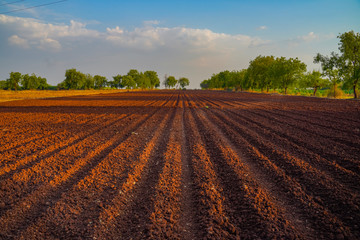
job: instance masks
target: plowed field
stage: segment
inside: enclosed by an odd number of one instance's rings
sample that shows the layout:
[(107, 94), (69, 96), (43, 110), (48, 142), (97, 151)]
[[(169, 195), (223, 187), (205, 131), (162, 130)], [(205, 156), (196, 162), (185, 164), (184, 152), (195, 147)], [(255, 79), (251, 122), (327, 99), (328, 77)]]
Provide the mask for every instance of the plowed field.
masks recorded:
[(241, 239), (360, 239), (360, 101), (338, 100), (256, 94), (201, 91), (150, 91), (5, 102), (0, 105), (0, 239), (7, 239)]

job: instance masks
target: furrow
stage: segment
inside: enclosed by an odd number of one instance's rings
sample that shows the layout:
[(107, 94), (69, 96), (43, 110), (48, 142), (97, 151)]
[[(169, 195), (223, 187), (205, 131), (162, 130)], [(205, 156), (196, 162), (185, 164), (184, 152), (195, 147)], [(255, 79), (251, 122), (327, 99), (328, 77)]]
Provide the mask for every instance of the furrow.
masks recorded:
[[(333, 193), (334, 187), (330, 192), (326, 190), (330, 187), (329, 183), (324, 175), (314, 171), (315, 169), (311, 168), (300, 159), (294, 158), (278, 150), (276, 146), (272, 147), (270, 142), (265, 141), (259, 136), (248, 133), (249, 129), (243, 127), (236, 122), (230, 119), (223, 120), (223, 118), (210, 114), (206, 115), (215, 122), (222, 122), (217, 125), (222, 128), (224, 132), (230, 140), (237, 143), (237, 146), (241, 146), (242, 152), (250, 154), (249, 158), (254, 158), (253, 162), (257, 168), (262, 169), (266, 173), (268, 177), (273, 177), (276, 183), (282, 183), (284, 188), (283, 192), (291, 195), (291, 197), (299, 202), (299, 209), (302, 205), (306, 210), (306, 214), (312, 215), (315, 213), (319, 214), (313, 219), (317, 219), (316, 226), (319, 222), (324, 221), (324, 229), (327, 228), (329, 232), (320, 231), (321, 234), (335, 234), (334, 229), (341, 232), (343, 236), (351, 236), (349, 226), (354, 227), (354, 221), (350, 219), (353, 223), (347, 227), (343, 224), (350, 221), (343, 217), (347, 214), (340, 214), (336, 211), (330, 214), (329, 207), (333, 210), (336, 206), (330, 203), (345, 204), (346, 209), (354, 209), (356, 213), (356, 200), (352, 193), (350, 196), (342, 194), (337, 195)], [(342, 189), (334, 188), (341, 193)], [(350, 216), (353, 220), (356, 217)]]
[(329, 175), (333, 178), (352, 189), (359, 187), (354, 185), (354, 182), (360, 181), (359, 175), (355, 173), (356, 169), (347, 167), (347, 169), (337, 163), (342, 160), (335, 158), (324, 158), (321, 153), (308, 144), (303, 141), (299, 141), (286, 133), (283, 132), (283, 128), (274, 126), (276, 125), (270, 123), (266, 124), (266, 121), (259, 121), (258, 118), (251, 118), (244, 114), (240, 115), (234, 114), (230, 111), (221, 112), (216, 110), (214, 110), (218, 116), (232, 119), (251, 129), (264, 138), (277, 145), (279, 149), (284, 149), (291, 154), (304, 160), (314, 167)]
[(150, 233), (149, 227), (150, 223), (150, 215), (153, 210), (154, 203), (151, 198), (155, 192), (155, 185), (159, 178), (160, 172), (164, 165), (162, 157), (166, 143), (169, 137), (169, 132), (165, 129), (169, 129), (174, 118), (175, 111), (173, 111), (169, 117), (164, 119), (162, 125), (158, 130), (143, 152), (141, 154), (137, 163), (129, 173), (127, 178), (120, 188), (119, 192), (108, 206), (100, 213), (99, 224), (94, 226), (95, 230), (94, 236), (98, 239), (106, 239), (112, 236), (118, 236), (122, 239), (129, 239), (134, 238), (139, 239), (143, 239), (148, 237)]
[[(144, 115), (136, 121), (128, 126), (124, 132), (124, 134), (117, 135), (109, 139), (101, 145), (97, 147), (93, 150), (80, 158), (78, 158), (75, 165), (69, 165), (70, 167), (61, 173), (57, 174), (50, 180), (48, 180), (47, 184), (43, 184), (35, 191), (27, 196), (22, 202), (16, 205), (6, 212), (0, 219), (0, 229), (2, 229), (2, 234), (6, 236), (12, 236), (15, 232), (17, 233), (22, 231), (27, 228), (30, 224), (26, 219), (39, 219), (46, 211), (48, 207), (46, 204), (46, 199), (52, 199), (52, 203), (58, 201), (63, 193), (68, 191), (70, 189), (82, 179), (106, 157), (110, 152), (130, 135), (152, 116), (157, 112), (155, 111), (148, 115)], [(68, 164), (68, 162), (64, 162), (64, 164)]]
[(154, 239), (181, 239), (181, 226), (179, 222), (181, 210), (180, 200), (181, 194), (181, 173), (182, 175), (181, 154), (181, 114), (180, 110), (174, 110), (176, 111), (174, 119), (170, 128), (170, 135), (168, 140), (166, 143), (166, 150), (163, 155), (163, 167), (156, 186), (155, 187), (155, 193), (152, 197), (152, 201), (154, 202), (154, 209), (150, 216), (151, 223), (149, 227), (149, 238)]
[(220, 184), (209, 155), (202, 140), (201, 135), (196, 125), (193, 115), (190, 110), (186, 110), (184, 119), (186, 120), (184, 124), (185, 128), (186, 140), (189, 144), (190, 148), (190, 163), (193, 173), (195, 195), (197, 200), (194, 205), (198, 209), (199, 227), (198, 234), (200, 238), (209, 239), (234, 239), (239, 235), (239, 231), (233, 223), (229, 221), (224, 204), (225, 198), (223, 194), (223, 190)]
[[(251, 238), (272, 238), (276, 237), (285, 238), (298, 238), (299, 234), (295, 228), (295, 223), (290, 224), (284, 214), (285, 205), (278, 206), (264, 189), (250, 176), (251, 172), (242, 162), (241, 158), (237, 154), (224, 138), (216, 129), (217, 127), (204, 117), (200, 108), (194, 115), (200, 131), (202, 132), (205, 144), (209, 150), (210, 156), (223, 186), (225, 197), (225, 201), (229, 214), (231, 220), (235, 223), (238, 228), (240, 233), (240, 237), (251, 236)], [(306, 227), (304, 225), (301, 229), (305, 232)]]
[[(74, 136), (65, 136), (65, 138), (58, 137), (62, 140), (59, 143), (55, 144), (52, 142), (47, 146), (42, 145), (40, 149), (31, 153), (31, 154), (19, 159), (12, 164), (8, 164), (0, 169), (0, 179), (6, 179), (23, 170), (31, 167), (45, 159), (56, 154), (65, 149), (77, 144), (98, 133), (106, 129), (112, 127), (116, 123), (126, 117), (133, 117), (131, 116), (121, 115), (114, 120), (113, 118), (99, 124), (94, 128), (89, 131), (84, 131), (80, 132)], [(88, 127), (83, 125), (79, 124), (78, 129), (85, 129)], [(69, 129), (65, 132), (71, 132), (71, 129)], [(95, 121), (92, 125), (96, 125)]]
[[(128, 180), (129, 175), (139, 164), (138, 152), (142, 151), (145, 155), (154, 149), (154, 142), (158, 141), (159, 134), (164, 130), (165, 123), (169, 116), (162, 110), (149, 119), (134, 132), (111, 151), (85, 178), (80, 181), (67, 193), (62, 195), (61, 199), (54, 204), (47, 211), (46, 215), (23, 232), (22, 237), (26, 239), (63, 238), (71, 239), (78, 238), (94, 238), (94, 227), (103, 223), (100, 218), (101, 213), (108, 207), (111, 206), (113, 200), (121, 190), (121, 186), (125, 185)], [(65, 233), (60, 226), (67, 226)], [(142, 141), (142, 139), (148, 139), (148, 142)]]

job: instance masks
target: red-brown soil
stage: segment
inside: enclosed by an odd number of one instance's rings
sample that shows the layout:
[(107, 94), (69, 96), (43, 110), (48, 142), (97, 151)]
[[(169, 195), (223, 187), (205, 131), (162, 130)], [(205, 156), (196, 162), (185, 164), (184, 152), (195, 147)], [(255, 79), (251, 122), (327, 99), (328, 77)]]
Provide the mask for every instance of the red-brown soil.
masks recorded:
[(16, 101), (0, 103), (0, 239), (231, 239), (360, 239), (360, 101), (338, 100), (259, 94), (200, 91), (145, 91), (137, 92)]

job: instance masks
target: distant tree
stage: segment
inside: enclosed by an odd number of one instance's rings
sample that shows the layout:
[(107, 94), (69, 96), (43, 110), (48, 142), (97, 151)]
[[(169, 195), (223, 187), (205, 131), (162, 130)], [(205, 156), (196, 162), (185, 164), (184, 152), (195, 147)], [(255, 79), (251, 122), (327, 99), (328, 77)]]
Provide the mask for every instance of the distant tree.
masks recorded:
[(48, 86), (46, 78), (43, 78), (39, 76), (36, 76), (34, 73), (30, 75), (26, 74), (22, 75), (22, 79), (21, 82), (22, 88), (26, 90), (37, 89), (41, 90), (48, 89), (49, 85)]
[(141, 71), (137, 77), (137, 81), (135, 81), (137, 85), (137, 87), (143, 89), (147, 89), (151, 88), (151, 80), (143, 73)]
[(158, 76), (157, 72), (153, 71), (145, 71), (144, 74), (150, 81), (150, 84), (151, 88), (158, 88), (160, 85), (160, 80)]
[(7, 81), (5, 80), (0, 80), (0, 89), (4, 90), (8, 88)]
[(113, 76), (113, 81), (111, 83), (111, 87), (114, 88), (123, 88), (124, 86), (122, 84), (122, 77), (124, 76), (122, 76), (119, 74), (115, 76)]
[(85, 79), (86, 81), (86, 75), (78, 71), (74, 68), (72, 69), (70, 69), (66, 70), (64, 83), (57, 86), (62, 87), (65, 89), (84, 89)]
[(95, 84), (94, 77), (90, 74), (85, 74), (85, 78), (83, 86), (84, 89), (93, 89), (95, 88)]
[(7, 85), (9, 89), (14, 89), (16, 92), (19, 87), (19, 84), (22, 79), (22, 74), (19, 72), (11, 72), (10, 75), (9, 79), (7, 79)]
[(309, 72), (303, 75), (299, 82), (299, 86), (302, 88), (313, 88), (314, 92), (313, 91), (313, 96), (315, 96), (318, 89), (329, 85), (329, 80), (321, 78), (322, 75), (321, 72), (317, 71), (313, 70), (315, 71)]
[(183, 77), (179, 79), (178, 82), (181, 88), (183, 89), (190, 84), (189, 79), (184, 77)]
[(202, 89), (217, 89), (230, 88), (234, 88), (238, 89), (240, 88), (244, 88), (244, 82), (246, 70), (238, 71), (240, 72), (234, 71), (231, 72), (227, 70), (212, 75), (210, 79), (204, 80), (200, 85)]
[(336, 53), (332, 52), (330, 56), (324, 56), (319, 53), (314, 57), (314, 63), (321, 63), (322, 71), (322, 75), (328, 78), (332, 86), (334, 92), (334, 98), (336, 98), (336, 90), (338, 85), (342, 80), (342, 75), (340, 70), (338, 69), (340, 56)]
[(200, 87), (203, 89), (209, 89), (210, 81), (212, 80), (208, 79), (207, 80), (203, 80), (200, 84)]
[(217, 88), (225, 88), (225, 89), (229, 88), (229, 84), (231, 80), (232, 75), (231, 77), (230, 71), (226, 70), (227, 71), (223, 71), (218, 74), (217, 78), (218, 82), (217, 84)]
[(273, 80), (271, 72), (272, 68), (273, 63), (274, 64), (275, 60), (274, 56), (262, 56), (260, 55), (251, 61), (247, 70), (250, 80), (253, 84), (252, 85), (257, 88), (260, 88), (262, 92), (265, 87), (267, 91), (268, 92), (273, 83), (272, 80)]
[(298, 58), (291, 58), (287, 59), (284, 57), (280, 57), (282, 58), (277, 58), (272, 66), (272, 75), (275, 80), (274, 85), (284, 89), (284, 93), (287, 94), (287, 89), (291, 86), (301, 77), (302, 73), (306, 71), (306, 64), (301, 62)]
[(128, 75), (126, 75), (122, 77), (122, 86), (126, 88), (127, 89), (132, 89), (136, 87), (136, 83), (132, 77)]
[(95, 89), (104, 89), (102, 88), (106, 87), (107, 83), (107, 78), (103, 76), (97, 75), (95, 75), (94, 78)]
[(23, 89), (27, 90), (32, 89), (36, 89), (38, 85), (37, 81), (37, 77), (35, 76), (30, 79), (30, 78), (29, 74), (24, 74), (23, 76), (22, 74), (21, 84)]
[(38, 78), (37, 82), (39, 83), (37, 89), (42, 90), (48, 89), (50, 86), (47, 82), (47, 79), (39, 76), (36, 78)]
[(349, 31), (351, 32), (346, 32), (338, 36), (340, 40), (339, 49), (342, 55), (338, 59), (338, 63), (340, 74), (344, 75), (344, 81), (345, 85), (353, 89), (354, 98), (358, 98), (357, 89), (360, 88), (360, 33), (354, 33), (354, 31)]
[(231, 84), (235, 89), (237, 91), (239, 90), (244, 91), (242, 90), (246, 88), (246, 81), (247, 73), (247, 69), (243, 69), (239, 71), (234, 71), (230, 73), (233, 75), (232, 80), (232, 84)]
[(174, 88), (176, 86), (177, 82), (177, 81), (174, 76), (169, 76), (167, 77), (165, 83), (166, 81), (166, 86), (168, 86), (170, 88)]
[(135, 69), (130, 69), (128, 73), (127, 74), (127, 75), (132, 77), (132, 78), (135, 82), (137, 87), (140, 88), (142, 84), (141, 85), (140, 75), (139, 71)]

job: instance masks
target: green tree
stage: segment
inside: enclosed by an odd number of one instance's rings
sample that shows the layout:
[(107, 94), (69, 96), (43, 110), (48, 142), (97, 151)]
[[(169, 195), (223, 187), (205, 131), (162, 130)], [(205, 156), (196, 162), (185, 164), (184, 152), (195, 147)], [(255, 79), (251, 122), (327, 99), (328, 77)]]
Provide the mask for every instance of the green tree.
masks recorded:
[(287, 59), (284, 57), (279, 57), (281, 58), (276, 58), (271, 70), (273, 79), (275, 80), (274, 85), (275, 86), (279, 87), (284, 89), (284, 93), (287, 94), (287, 89), (293, 85), (301, 76), (306, 70), (306, 64), (301, 62), (298, 58), (291, 58)]
[(232, 73), (233, 77), (232, 78), (232, 85), (235, 89), (237, 92), (238, 90), (243, 91), (244, 88), (246, 88), (246, 81), (247, 73), (247, 69), (243, 69), (239, 71), (233, 71)]
[(9, 89), (14, 89), (16, 92), (19, 87), (19, 84), (22, 79), (22, 74), (19, 72), (11, 72), (10, 75), (9, 79), (7, 79), (7, 84)]
[(204, 80), (200, 83), (200, 87), (203, 89), (209, 89), (210, 81), (211, 81), (209, 78), (208, 80)]
[(132, 77), (132, 78), (135, 82), (137, 87), (140, 87), (141, 84), (140, 75), (139, 71), (135, 69), (131, 69), (127, 74), (127, 75)]
[(94, 77), (90, 74), (85, 74), (84, 87), (84, 89), (94, 89), (95, 85)]
[(168, 86), (170, 88), (174, 88), (176, 86), (177, 82), (177, 81), (174, 76), (169, 76), (168, 78), (167, 76), (165, 83), (166, 81), (165, 86)]
[(178, 82), (181, 88), (183, 89), (190, 84), (189, 79), (184, 77), (183, 77), (179, 79)]
[(218, 79), (217, 77), (218, 82), (217, 84), (218, 86), (216, 87), (220, 88), (224, 88), (226, 89), (230, 87), (229, 85), (231, 81), (231, 77), (232, 77), (230, 73), (230, 71), (226, 70), (224, 71), (223, 71), (218, 74)]
[(158, 88), (160, 85), (160, 80), (158, 76), (157, 72), (153, 71), (145, 71), (144, 74), (150, 81), (150, 84), (151, 88)]
[(127, 89), (135, 88), (136, 84), (136, 83), (132, 77), (128, 75), (126, 75), (122, 77), (122, 83), (121, 83), (123, 87), (125, 87)]
[(48, 89), (51, 86), (47, 83), (47, 79), (39, 76), (37, 78), (38, 85), (37, 89), (42, 90)]
[[(22, 77), (21, 82), (22, 88), (26, 90), (32, 89), (36, 89), (38, 87), (36, 86), (32, 86), (35, 85), (33, 82), (30, 82), (30, 78), (29, 74), (24, 74)], [(37, 78), (36, 79), (37, 81)]]
[(141, 71), (137, 77), (137, 79), (136, 83), (138, 88), (145, 89), (151, 88), (151, 80), (143, 73)]
[(7, 81), (5, 80), (0, 80), (0, 89), (4, 90), (7, 89)]
[(245, 88), (246, 73), (247, 71), (248, 70), (244, 69), (240, 71), (223, 71), (217, 74), (213, 74), (210, 79), (209, 79), (202, 81), (200, 85), (202, 89), (231, 88), (235, 88), (236, 90), (241, 89), (241, 90)]
[(323, 75), (318, 71), (317, 71), (313, 70), (315, 71), (309, 72), (303, 75), (299, 82), (299, 86), (302, 88), (313, 88), (313, 96), (315, 96), (318, 89), (329, 85), (329, 81), (327, 79), (323, 79), (321, 76)]
[(119, 74), (115, 76), (113, 76), (113, 80), (111, 84), (111, 87), (118, 88), (123, 88), (124, 86), (122, 84), (122, 76)]
[(350, 86), (353, 90), (354, 98), (358, 98), (357, 90), (360, 86), (360, 34), (353, 31), (349, 31), (351, 32), (346, 32), (338, 36), (340, 40), (339, 49), (342, 54), (339, 59), (339, 68), (340, 72), (344, 77), (345, 82), (345, 86)]
[(107, 83), (107, 78), (103, 76), (97, 75), (94, 76), (94, 81), (95, 89), (102, 89), (102, 88), (106, 87)]
[(59, 85), (65, 89), (84, 89), (84, 84), (86, 79), (86, 75), (78, 71), (75, 68), (71, 69), (66, 70), (64, 83)]
[(271, 73), (273, 63), (274, 64), (275, 60), (274, 56), (262, 56), (260, 55), (250, 62), (248, 69), (247, 68), (249, 78), (252, 83), (252, 87), (259, 88), (262, 92), (264, 88), (266, 88), (268, 92), (273, 83), (272, 81), (273, 79)]
[(26, 74), (22, 75), (22, 79), (21, 82), (22, 88), (26, 90), (39, 89), (41, 90), (48, 89), (49, 85), (48, 86), (46, 78), (43, 78), (39, 76), (36, 76), (34, 73), (30, 75)]
[(342, 80), (342, 76), (341, 71), (338, 70), (340, 56), (336, 53), (332, 52), (330, 56), (324, 56), (319, 53), (314, 57), (314, 63), (321, 63), (322, 71), (322, 75), (328, 78), (332, 86), (334, 92), (334, 98), (336, 98), (336, 90), (338, 85)]

